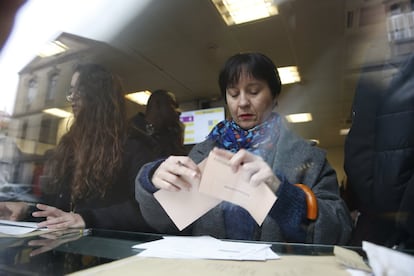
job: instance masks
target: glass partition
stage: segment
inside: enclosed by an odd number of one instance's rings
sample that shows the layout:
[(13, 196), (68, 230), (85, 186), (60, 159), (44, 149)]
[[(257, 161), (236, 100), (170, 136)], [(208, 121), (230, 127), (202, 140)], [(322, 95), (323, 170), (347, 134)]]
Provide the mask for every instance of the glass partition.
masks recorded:
[[(71, 88), (72, 74), (78, 64), (99, 63), (120, 77), (124, 93), (162, 89), (174, 92), (182, 112), (226, 106), (218, 85), (218, 74), (225, 60), (237, 52), (255, 51), (264, 53), (274, 61), (279, 69), (295, 66), (297, 73), (295, 81), (284, 83), (275, 111), (284, 116), (302, 113), (311, 113), (311, 122), (286, 122), (291, 130), (326, 151), (328, 160), (335, 170), (341, 193), (349, 208), (355, 224), (364, 211), (368, 216), (367, 228), (374, 219), (378, 230), (384, 224), (391, 229), (389, 233), (397, 232), (411, 223), (414, 208), (404, 192), (413, 186), (413, 93), (410, 77), (414, 39), (414, 21), (413, 0), (320, 0), (316, 1), (300, 0), (271, 1), (277, 6), (270, 17), (237, 24), (227, 25), (220, 15), (216, 1), (157, 0), (149, 1), (123, 1), (114, 6), (113, 1), (72, 1), (57, 4), (53, 1), (28, 1), (22, 5), (16, 14), (13, 30), (1, 51), (0, 66), (2, 77), (0, 107), (0, 201), (17, 201), (34, 202), (55, 196), (47, 179), (49, 157), (74, 122), (72, 102), (66, 100)], [(146, 110), (146, 106), (127, 100), (123, 109), (127, 120)], [(45, 44), (57, 51), (51, 53), (41, 52)], [(353, 106), (356, 95), (360, 95), (360, 101)], [(186, 145), (186, 151), (190, 150), (193, 145)], [(353, 119), (356, 125), (352, 131)]]

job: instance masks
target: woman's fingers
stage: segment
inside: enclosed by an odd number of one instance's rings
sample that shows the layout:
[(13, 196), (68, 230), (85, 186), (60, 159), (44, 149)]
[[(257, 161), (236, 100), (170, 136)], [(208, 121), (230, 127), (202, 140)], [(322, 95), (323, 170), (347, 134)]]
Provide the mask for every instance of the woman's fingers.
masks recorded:
[(239, 150), (238, 152), (234, 154), (234, 153), (224, 150), (216, 148), (213, 151), (221, 157), (223, 157), (230, 161), (229, 162), (230, 166), (234, 172), (237, 172), (240, 168), (242, 166), (247, 163), (254, 162), (262, 160), (261, 157), (255, 155), (251, 153), (244, 149)]
[(160, 189), (164, 189), (172, 191), (178, 191), (182, 189), (186, 189), (189, 190), (199, 179), (200, 171), (198, 167), (190, 158), (183, 156), (171, 156), (162, 163), (155, 172), (153, 176), (152, 181), (155, 186)]
[(153, 183), (157, 188), (172, 191), (178, 191), (182, 188), (188, 189), (192, 186), (188, 183), (185, 183), (181, 177), (177, 175), (162, 170), (160, 171), (155, 173), (152, 180)]
[(41, 211), (36, 211), (31, 214), (35, 217), (46, 217), (50, 216), (54, 217), (62, 215), (63, 211), (55, 207), (43, 204), (37, 204), (36, 207)]
[(171, 156), (166, 160), (168, 163), (169, 164), (175, 164), (179, 166), (179, 167), (183, 167), (188, 169), (194, 173), (197, 173), (199, 169), (198, 168), (197, 164), (195, 164), (193, 160), (190, 158), (186, 156)]
[(256, 186), (260, 185), (262, 183), (266, 183), (271, 179), (275, 178), (275, 176), (271, 168), (263, 161), (261, 161), (257, 160), (256, 162), (252, 162), (244, 163), (241, 167), (240, 171), (239, 171), (243, 176), (251, 185)]
[[(47, 211), (43, 211), (35, 212), (38, 217), (46, 217), (46, 220), (42, 221), (43, 222), (38, 223), (38, 227), (46, 227), (52, 229), (56, 229), (79, 228), (85, 228), (85, 223), (83, 219), (79, 214), (70, 212), (65, 212), (61, 210), (54, 207), (48, 206)], [(46, 214), (48, 212), (54, 213), (54, 215)]]
[(70, 216), (64, 216), (62, 217), (58, 217), (46, 220), (39, 223), (38, 222), (38, 227), (46, 227), (50, 229), (66, 229), (75, 226), (73, 226), (75, 222)]
[(47, 220), (38, 223), (38, 227), (46, 227), (52, 229), (61, 229), (68, 228), (68, 225), (71, 219), (66, 216), (61, 216), (63, 217), (48, 217)]
[[(253, 186), (257, 186), (264, 183), (273, 186), (280, 183), (270, 167), (261, 157), (254, 154), (244, 149), (238, 151), (237, 153), (233, 154), (231, 152), (227, 152), (224, 150), (216, 149), (213, 151), (221, 156), (225, 156), (230, 157), (229, 162), (234, 172), (237, 172), (248, 184)], [(273, 188), (278, 188), (278, 184), (277, 187), (270, 187)]]

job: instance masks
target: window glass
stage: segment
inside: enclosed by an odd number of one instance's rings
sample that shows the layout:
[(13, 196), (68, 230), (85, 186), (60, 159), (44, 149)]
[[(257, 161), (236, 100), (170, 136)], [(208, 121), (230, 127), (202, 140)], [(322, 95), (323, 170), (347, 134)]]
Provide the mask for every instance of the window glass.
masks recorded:
[(31, 79), (28, 84), (27, 97), (27, 105), (29, 108), (32, 103), (33, 105), (33, 102), (37, 94), (38, 84), (37, 86), (37, 81), (35, 79)]
[[(294, 0), (278, 1), (277, 13), (270, 17), (235, 25), (227, 25), (211, 1), (151, 0), (141, 1), (125, 0), (114, 8), (113, 1), (67, 1), (58, 5), (51, 1), (30, 1), (21, 9), (12, 34), (0, 53), (0, 72), (2, 76), (0, 106), (0, 186), (6, 183), (22, 187), (18, 199), (53, 197), (53, 185), (47, 181), (48, 163), (56, 148), (71, 128), (79, 110), (88, 103), (89, 97), (73, 78), (74, 69), (81, 64), (100, 64), (120, 78), (124, 94), (163, 89), (174, 92), (182, 112), (211, 108), (226, 107), (218, 83), (218, 75), (225, 60), (235, 53), (253, 51), (264, 53), (274, 61), (278, 68), (295, 67), (299, 75), (298, 82), (284, 84), (274, 109), (283, 119), (292, 114), (311, 113), (312, 121), (286, 124), (295, 134), (324, 150), (330, 165), (334, 168), (341, 195), (349, 209), (354, 223), (375, 211), (375, 217), (365, 220), (367, 232), (374, 231), (368, 225), (375, 225), (377, 229), (390, 229), (386, 236), (406, 230), (402, 218), (413, 218), (413, 207), (406, 199), (404, 191), (412, 182), (414, 158), (413, 110), (411, 104), (414, 100), (412, 78), (414, 39), (414, 21), (413, 0), (317, 0)], [(146, 106), (126, 99), (124, 109), (127, 124), (133, 118), (146, 110)], [(93, 124), (108, 117), (93, 114), (87, 118)], [(43, 44), (57, 51), (51, 54), (43, 51)], [(16, 200), (16, 194), (5, 194), (5, 199)], [(100, 142), (98, 135), (90, 135), (89, 139)], [(84, 153), (85, 160), (77, 160), (77, 167), (90, 156)], [(374, 236), (383, 243), (389, 239)], [(39, 17), (47, 18), (46, 23), (38, 21)], [(11, 152), (5, 152), (9, 145), (13, 145)], [(81, 142), (80, 138), (72, 143), (77, 146)], [(59, 17), (66, 18), (67, 22), (62, 24)], [(187, 152), (193, 147), (186, 144)]]
[(52, 74), (49, 80), (48, 88), (46, 96), (46, 100), (49, 101), (54, 99), (56, 93), (58, 77), (58, 74)]

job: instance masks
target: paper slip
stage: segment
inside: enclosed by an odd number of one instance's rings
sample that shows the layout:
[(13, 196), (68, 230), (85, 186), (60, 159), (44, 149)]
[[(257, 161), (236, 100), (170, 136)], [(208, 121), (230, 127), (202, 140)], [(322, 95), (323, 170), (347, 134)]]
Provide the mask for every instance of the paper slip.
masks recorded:
[(240, 177), (240, 173), (233, 172), (228, 161), (222, 157), (218, 156), (211, 151), (206, 163), (200, 184), (199, 191), (207, 195), (227, 201), (240, 206), (247, 210), (259, 225), (261, 225), (277, 198), (276, 196), (267, 185), (263, 184), (256, 187), (251, 186)]
[(270, 259), (279, 259), (280, 257), (270, 249), (271, 245), (269, 244), (250, 243), (223, 241), (209, 236), (190, 237), (175, 236), (167, 236), (160, 240), (135, 245), (133, 248), (146, 249), (139, 253), (138, 256), (147, 257), (172, 258), (195, 259), (209, 259), (232, 260), (253, 260), (262, 261)]
[(413, 275), (414, 269), (414, 256), (395, 250), (382, 246), (377, 245), (366, 241), (362, 241), (362, 246), (368, 257), (369, 264), (373, 271), (373, 275), (391, 275), (406, 276)]
[[(180, 231), (182, 230), (221, 202), (221, 200), (199, 193), (197, 184), (193, 183), (191, 191), (184, 190), (184, 189), (178, 192), (172, 192), (162, 189), (154, 193), (154, 196)], [(202, 161), (198, 166), (202, 174), (203, 173), (206, 161)]]
[(198, 192), (198, 186), (193, 186), (190, 191), (182, 190), (178, 192), (172, 192), (165, 190), (160, 190), (154, 193), (154, 196), (175, 224), (180, 231), (182, 230), (196, 220), (222, 201), (219, 199), (207, 196)]
[(26, 222), (16, 221), (4, 220), (0, 220), (0, 233), (10, 235), (21, 235), (29, 233), (36, 230), (46, 229), (48, 228), (39, 228), (35, 222)]

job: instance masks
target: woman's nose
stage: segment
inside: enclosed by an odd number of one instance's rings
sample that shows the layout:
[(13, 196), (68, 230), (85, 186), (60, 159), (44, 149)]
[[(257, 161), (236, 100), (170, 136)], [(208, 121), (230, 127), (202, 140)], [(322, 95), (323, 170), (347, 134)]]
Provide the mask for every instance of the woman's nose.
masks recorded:
[(239, 101), (239, 105), (242, 106), (248, 106), (250, 102), (248, 97), (246, 93), (242, 92), (240, 94)]

